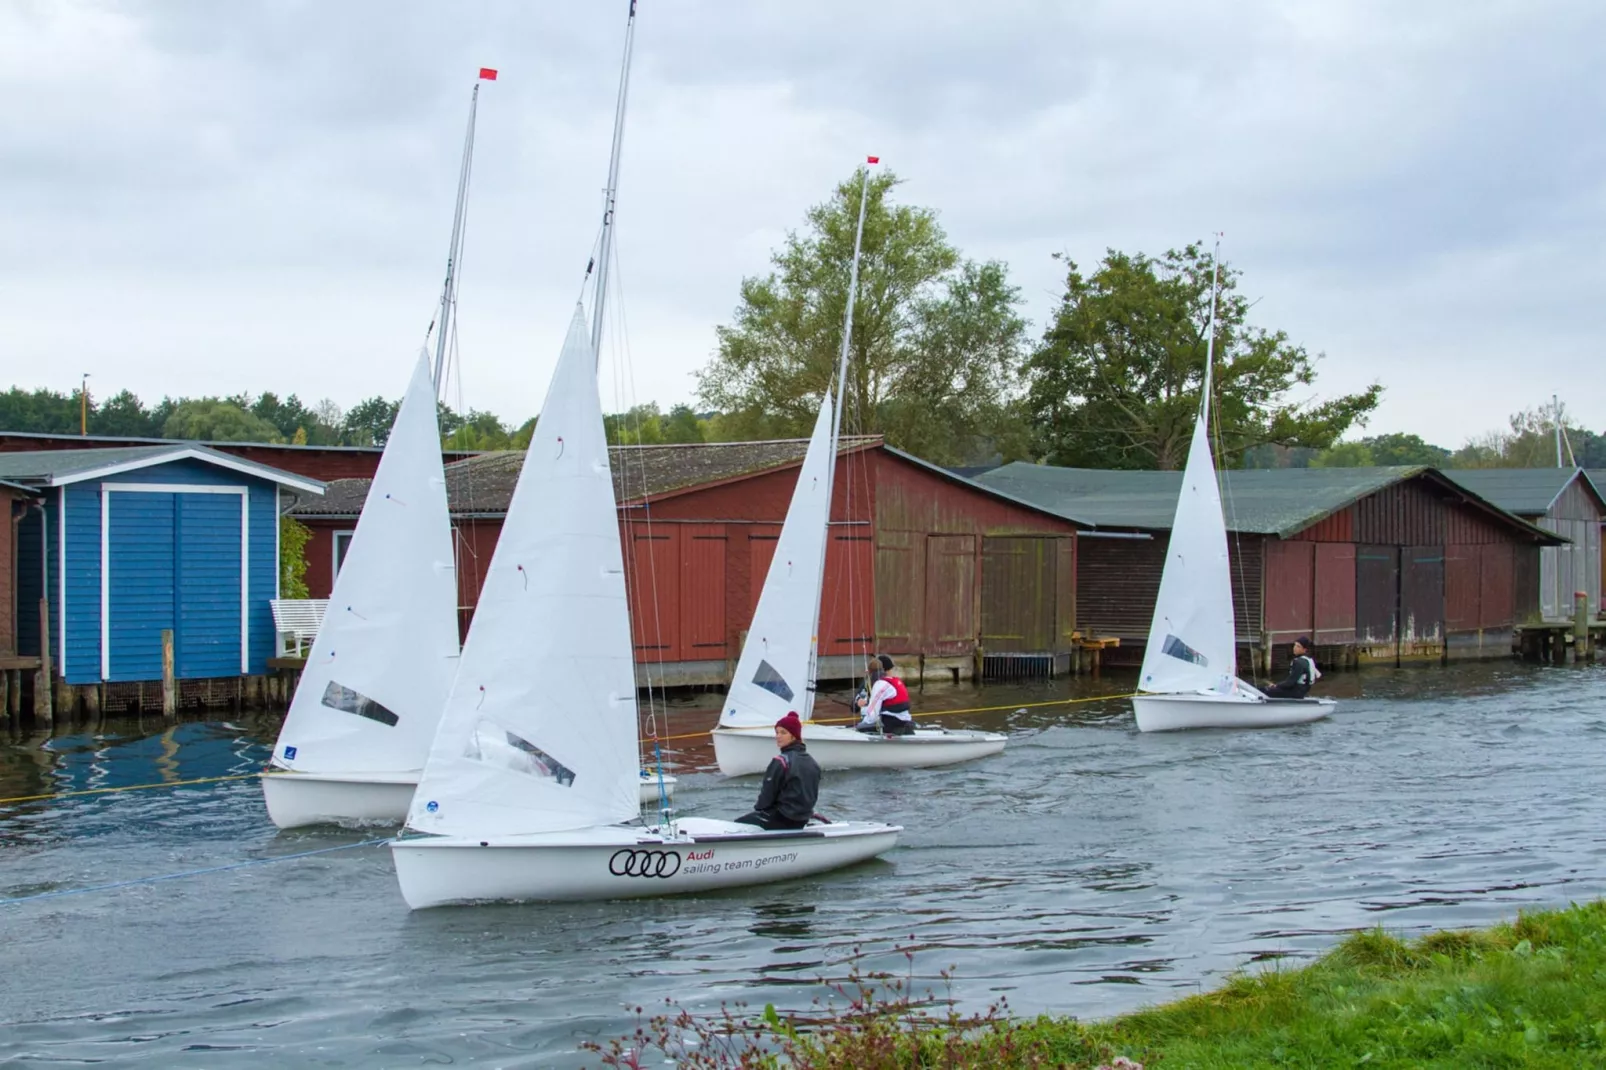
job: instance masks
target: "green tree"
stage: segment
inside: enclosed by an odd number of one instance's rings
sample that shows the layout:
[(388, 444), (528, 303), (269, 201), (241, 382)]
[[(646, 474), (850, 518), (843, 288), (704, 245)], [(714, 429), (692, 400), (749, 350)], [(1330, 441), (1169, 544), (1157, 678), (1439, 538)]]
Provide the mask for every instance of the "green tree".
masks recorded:
[(1308, 464), (1312, 467), (1419, 466), (1448, 467), (1451, 459), (1451, 451), (1427, 442), (1415, 434), (1391, 433), (1337, 443), (1313, 457)]
[[(1157, 258), (1109, 250), (1095, 272), (1085, 276), (1068, 260), (1066, 292), (1040, 347), (1026, 362), (1029, 385), (1027, 409), (1035, 434), (1035, 452), (1056, 464), (1086, 467), (1176, 469), (1186, 458), (1202, 388), (1211, 285), (1209, 253), (1196, 244)], [(1382, 386), (1323, 402), (1297, 402), (1287, 399), (1293, 388), (1314, 383), (1316, 359), (1282, 333), (1248, 325), (1249, 300), (1238, 292), (1239, 273), (1223, 263), (1217, 317), (1214, 420), (1220, 456), (1237, 458), (1261, 444), (1325, 449), (1369, 415), (1380, 401)]]
[(0, 429), (16, 432), (41, 433), (78, 433), (80, 413), (76, 393), (69, 395), (45, 389), (29, 391), (14, 387), (0, 395)]
[(697, 443), (706, 441), (706, 426), (689, 405), (678, 404), (671, 407), (670, 411), (661, 421), (661, 429), (665, 443)]
[(1318, 468), (1344, 468), (1369, 467), (1379, 464), (1371, 447), (1365, 440), (1338, 442), (1309, 460), (1309, 467)]
[(183, 400), (175, 406), (162, 426), (162, 437), (171, 439), (276, 443), (284, 440), (275, 426), (226, 400), (212, 397)]
[(304, 549), (311, 538), (311, 530), (287, 514), (280, 516), (280, 597), (287, 599), (304, 599), (309, 597), (309, 591), (305, 581), (307, 566)]
[(518, 450), (527, 450), (533, 438), (538, 422), (538, 416), (529, 418), (513, 433), (511, 441), (511, 448)]
[(387, 401), (378, 395), (361, 402), (345, 413), (342, 436), (344, 444), (361, 446), (384, 445), (388, 438), (400, 406), (400, 401)]
[(160, 437), (161, 427), (137, 396), (126, 388), (100, 404), (91, 415), (90, 428), (92, 434), (114, 436), (137, 437)]
[(508, 428), (492, 413), (471, 409), (469, 413), (458, 421), (459, 425), (444, 441), (444, 447), (459, 450), (502, 450), (511, 448), (511, 438)]
[(622, 413), (604, 415), (604, 424), (607, 441), (612, 445), (656, 445), (666, 441), (663, 429), (663, 416), (655, 402), (635, 405)]
[[(844, 433), (884, 433), (888, 441), (938, 463), (960, 463), (987, 449), (1002, 426), (1019, 360), (1024, 324), (1016, 310), (1020, 299), (1002, 264), (966, 261), (948, 241), (933, 209), (892, 203), (898, 178), (888, 170), (870, 178), (843, 419)], [(860, 198), (862, 172), (841, 183), (829, 200), (808, 210), (803, 232), (793, 232), (772, 256), (773, 270), (766, 276), (744, 278), (733, 324), (718, 328), (718, 353), (698, 375), (698, 399), (721, 414), (708, 430), (724, 439), (808, 434), (824, 394), (835, 385)]]
[(1467, 468), (1510, 467), (1552, 467), (1557, 465), (1557, 429), (1558, 417), (1563, 433), (1560, 462), (1565, 466), (1593, 467), (1606, 461), (1606, 444), (1587, 430), (1573, 423), (1562, 404), (1559, 414), (1549, 407), (1522, 410), (1509, 418), (1507, 430), (1491, 431), (1471, 438), (1452, 455), (1450, 465)]

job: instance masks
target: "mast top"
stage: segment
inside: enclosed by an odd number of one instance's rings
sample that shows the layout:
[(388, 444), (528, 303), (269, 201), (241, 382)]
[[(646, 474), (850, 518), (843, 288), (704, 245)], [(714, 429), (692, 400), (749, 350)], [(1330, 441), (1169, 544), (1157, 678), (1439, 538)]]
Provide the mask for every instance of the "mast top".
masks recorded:
[(636, 10), (636, 0), (630, 0), (624, 51), (616, 108), (607, 184), (604, 193), (604, 209), (599, 250), (596, 259), (596, 283), (590, 341), (600, 363), (600, 346), (611, 260), (614, 218), (634, 37)]

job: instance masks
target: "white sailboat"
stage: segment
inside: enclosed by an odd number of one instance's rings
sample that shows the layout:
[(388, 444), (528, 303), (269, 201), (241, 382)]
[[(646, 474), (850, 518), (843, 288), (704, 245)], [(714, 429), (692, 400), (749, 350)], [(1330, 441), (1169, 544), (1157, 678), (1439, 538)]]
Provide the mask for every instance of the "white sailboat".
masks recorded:
[(261, 785), (271, 819), (281, 828), (328, 822), (396, 824), (407, 810), (457, 665), (458, 643), (456, 575), (429, 353), (421, 352), (332, 592), (326, 616), (313, 645)]
[[(471, 95), (446, 271), (437, 317), (433, 372), (427, 349), (420, 356), (329, 599), (331, 608), (314, 643), (262, 782), (270, 818), (281, 828), (327, 823), (399, 825), (405, 818), (447, 696), (458, 653), (457, 587), (436, 405), (445, 377), (473, 152), (479, 84), (477, 79)], [(658, 800), (658, 781), (644, 777), (639, 793), (644, 802)], [(674, 777), (665, 777), (664, 792), (672, 794)], [(497, 72), (481, 69), (480, 80)]]
[(861, 204), (842, 343), (836, 397), (825, 395), (720, 720), (712, 734), (719, 770), (730, 776), (763, 773), (774, 751), (773, 723), (794, 709), (805, 722), (804, 743), (823, 769), (930, 767), (970, 760), (1003, 751), (1008, 738), (999, 733), (921, 728), (911, 735), (890, 736), (862, 733), (850, 726), (813, 723), (819, 621), (841, 411), (856, 291), (869, 173), (866, 167), (861, 188)]
[(720, 820), (690, 818), (652, 826), (627, 823), (638, 814), (638, 730), (633, 658), (616, 507), (591, 347), (581, 309), (577, 307), (491, 563), (441, 723), (402, 834), (390, 844), (403, 896), (413, 909), (471, 901), (621, 898), (683, 893), (789, 879), (869, 859), (894, 845), (901, 828), (876, 823), (840, 822), (780, 833)]
[(1148, 732), (1185, 729), (1272, 727), (1306, 723), (1326, 717), (1336, 704), (1330, 699), (1272, 699), (1236, 676), (1236, 637), (1226, 526), (1217, 478), (1208, 441), (1208, 421), (1213, 371), (1216, 294), (1216, 259), (1213, 254), (1211, 303), (1204, 384), (1140, 675), (1139, 692), (1132, 699), (1138, 730)]

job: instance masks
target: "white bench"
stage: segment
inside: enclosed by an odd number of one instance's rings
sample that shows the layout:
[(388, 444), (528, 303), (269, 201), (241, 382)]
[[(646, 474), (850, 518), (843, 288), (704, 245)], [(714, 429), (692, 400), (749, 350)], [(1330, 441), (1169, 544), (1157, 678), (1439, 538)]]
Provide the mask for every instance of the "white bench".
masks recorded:
[(277, 657), (305, 657), (320, 628), (328, 603), (328, 599), (275, 599), (270, 601), (275, 626), (277, 643)]

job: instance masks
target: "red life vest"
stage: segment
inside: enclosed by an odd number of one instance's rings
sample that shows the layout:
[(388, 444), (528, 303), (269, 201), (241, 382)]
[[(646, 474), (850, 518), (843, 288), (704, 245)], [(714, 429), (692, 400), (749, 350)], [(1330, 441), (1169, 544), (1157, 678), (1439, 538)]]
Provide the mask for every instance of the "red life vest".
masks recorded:
[(882, 704), (881, 711), (893, 713), (907, 713), (910, 709), (910, 700), (908, 691), (904, 683), (900, 678), (890, 675), (883, 675), (882, 679), (893, 687), (894, 693), (893, 697)]

